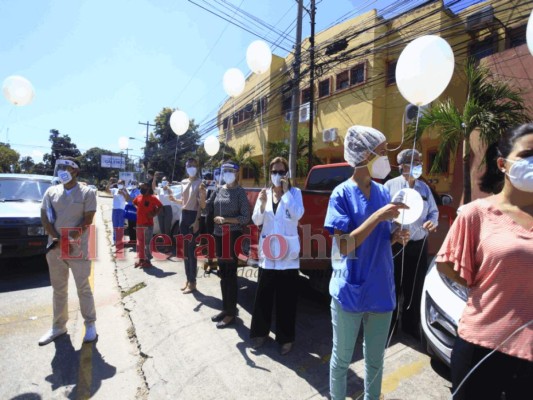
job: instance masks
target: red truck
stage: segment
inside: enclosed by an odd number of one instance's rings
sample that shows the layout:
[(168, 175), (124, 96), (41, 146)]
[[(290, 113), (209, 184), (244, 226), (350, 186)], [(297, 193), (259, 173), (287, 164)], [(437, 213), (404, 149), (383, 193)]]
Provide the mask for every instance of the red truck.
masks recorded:
[[(314, 166), (310, 171), (306, 179), (302, 194), (305, 212), (299, 223), (299, 232), (301, 241), (300, 266), (300, 272), (308, 277), (311, 287), (322, 293), (328, 293), (329, 282), (331, 275), (331, 238), (328, 231), (324, 227), (324, 223), (330, 195), (332, 191), (337, 185), (350, 178), (353, 173), (353, 168), (347, 162)], [(455, 214), (455, 210), (448, 206), (439, 206), (439, 235), (430, 235), (429, 244), (430, 254), (434, 254), (442, 241)], [(245, 188), (252, 211), (255, 204), (261, 188)], [(257, 261), (257, 250), (258, 236), (252, 240), (248, 257), (249, 265)]]

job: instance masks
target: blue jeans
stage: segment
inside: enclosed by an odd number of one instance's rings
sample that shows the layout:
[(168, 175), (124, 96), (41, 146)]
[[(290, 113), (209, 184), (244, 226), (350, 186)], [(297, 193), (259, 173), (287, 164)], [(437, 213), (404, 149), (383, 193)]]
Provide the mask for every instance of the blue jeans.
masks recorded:
[(363, 350), (365, 363), (365, 400), (378, 400), (381, 392), (381, 388), (385, 348), (391, 319), (392, 312), (376, 313), (369, 312), (355, 313), (344, 311), (336, 300), (332, 298), (331, 307), (333, 334), (333, 348), (330, 363), (330, 392), (332, 400), (346, 399), (347, 372), (351, 362), (361, 322), (363, 320), (364, 338)]
[(184, 240), (184, 247), (183, 252), (186, 276), (188, 282), (195, 284), (197, 275), (197, 260), (195, 252), (196, 250), (196, 239), (199, 232), (193, 233), (190, 225), (196, 221), (197, 211), (187, 210), (183, 210), (180, 225), (180, 233), (185, 236), (191, 233), (192, 237), (191, 240)]
[(122, 209), (112, 209), (112, 214), (113, 236), (113, 243), (116, 243), (116, 232), (117, 228), (122, 229), (123, 231), (125, 221), (124, 210)]

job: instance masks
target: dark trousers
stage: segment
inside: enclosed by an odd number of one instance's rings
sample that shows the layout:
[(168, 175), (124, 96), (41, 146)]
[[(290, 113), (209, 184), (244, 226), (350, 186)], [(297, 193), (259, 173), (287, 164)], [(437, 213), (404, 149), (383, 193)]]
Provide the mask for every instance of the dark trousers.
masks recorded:
[(250, 334), (250, 338), (267, 336), (270, 331), (274, 301), (276, 305), (276, 340), (280, 345), (295, 341), (295, 325), (297, 305), (298, 289), (298, 269), (279, 270), (275, 270), (259, 268), (258, 286), (257, 288), (253, 311)]
[(192, 238), (189, 240), (184, 240), (183, 254), (187, 281), (192, 283), (196, 283), (197, 269), (197, 260), (195, 252), (196, 248), (196, 238), (199, 232), (193, 233), (191, 226), (196, 220), (197, 216), (197, 211), (187, 210), (183, 210), (180, 225), (180, 234), (185, 235), (191, 234)]
[(158, 220), (160, 229), (160, 233), (168, 235), (172, 234), (171, 233), (172, 224), (173, 216), (172, 207), (169, 205), (164, 205), (160, 213), (158, 215)]
[(130, 219), (127, 224), (128, 226), (127, 231), (128, 237), (129, 235), (129, 240), (135, 242), (136, 240), (136, 231), (135, 229), (137, 225), (136, 220), (132, 220)]
[[(397, 306), (394, 312), (391, 324), (391, 329), (396, 320), (396, 330), (400, 325), (405, 333), (409, 333), (418, 337), (419, 333), (418, 328), (420, 320), (420, 308), (423, 285), (428, 265), (428, 246), (427, 241), (422, 240), (416, 241), (409, 241), (404, 250), (405, 254), (404, 258), (403, 279), (402, 278), (402, 261), (401, 244), (394, 244), (393, 249), (395, 273), (395, 285)], [(400, 316), (398, 319), (398, 312), (400, 312)]]
[[(458, 393), (454, 396), (454, 400), (482, 399), (487, 400), (501, 400), (503, 391), (505, 394), (505, 399), (509, 400), (530, 398), (533, 392), (533, 362), (515, 357), (496, 351), (485, 360), (466, 380), (461, 387)], [(493, 350), (470, 343), (457, 336), (451, 358), (452, 388), (453, 393), (464, 378), (476, 364)]]
[(237, 256), (235, 253), (235, 243), (238, 237), (242, 236), (242, 231), (232, 231), (227, 234), (227, 236), (224, 240), (222, 236), (214, 235), (216, 246), (216, 253), (218, 264), (221, 290), (223, 305), (223, 310), (227, 316), (235, 316), (237, 309), (237, 295), (238, 291), (237, 276), (237, 267), (238, 263)]

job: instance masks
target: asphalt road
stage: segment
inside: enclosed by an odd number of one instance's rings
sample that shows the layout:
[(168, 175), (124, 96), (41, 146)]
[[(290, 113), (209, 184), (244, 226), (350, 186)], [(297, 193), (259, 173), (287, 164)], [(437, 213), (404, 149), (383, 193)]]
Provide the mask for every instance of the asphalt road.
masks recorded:
[[(209, 318), (221, 307), (219, 280), (215, 274), (205, 275), (201, 269), (198, 276), (198, 292), (186, 296), (179, 291), (185, 279), (183, 264), (174, 257), (154, 262), (155, 268), (140, 270), (133, 267), (135, 253), (126, 248), (123, 259), (115, 257), (109, 242), (110, 199), (98, 198), (99, 212), (96, 219), (98, 239), (98, 257), (93, 264), (99, 338), (96, 343), (82, 345), (83, 327), (74, 284), (71, 279), (68, 334), (45, 347), (38, 347), (37, 340), (51, 325), (52, 293), (46, 269), (37, 259), (22, 265), (13, 260), (1, 263), (0, 274), (0, 347), (2, 351), (0, 389), (0, 399), (45, 399), (54, 398), (88, 399), (295, 399), (326, 398), (328, 391), (329, 360), (331, 352), (331, 326), (328, 303), (308, 288), (304, 277), (300, 282), (296, 342), (293, 351), (282, 357), (272, 335), (268, 343), (257, 351), (249, 348), (249, 327), (258, 271), (250, 266), (239, 270), (239, 322), (232, 328), (218, 331)], [(386, 353), (382, 391), (387, 399), (450, 399), (449, 371), (442, 364), (432, 361), (423, 353), (414, 339), (400, 335), (394, 337)], [(360, 338), (348, 376), (348, 394), (353, 398), (362, 398), (363, 376), (362, 344)]]

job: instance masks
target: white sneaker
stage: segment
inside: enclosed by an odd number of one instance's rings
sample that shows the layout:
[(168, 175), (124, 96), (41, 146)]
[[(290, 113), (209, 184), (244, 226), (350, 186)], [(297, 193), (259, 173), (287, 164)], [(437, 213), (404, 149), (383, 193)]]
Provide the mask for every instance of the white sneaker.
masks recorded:
[(91, 323), (86, 325), (86, 331), (83, 340), (84, 343), (92, 342), (96, 340), (97, 336), (96, 328), (94, 323)]
[(51, 329), (47, 332), (40, 338), (38, 343), (40, 347), (48, 344), (53, 341), (58, 337), (68, 332), (66, 328), (60, 329), (54, 328), (52, 329)]

